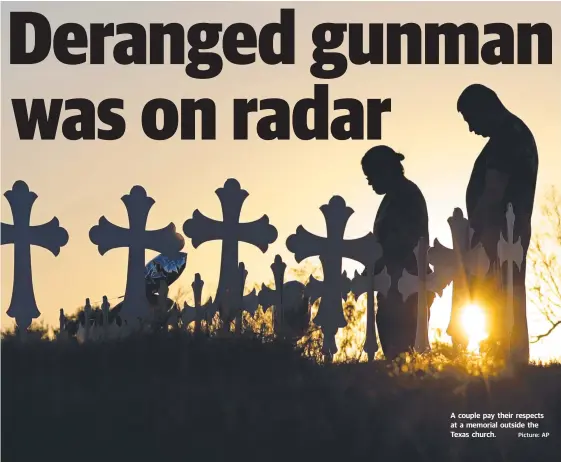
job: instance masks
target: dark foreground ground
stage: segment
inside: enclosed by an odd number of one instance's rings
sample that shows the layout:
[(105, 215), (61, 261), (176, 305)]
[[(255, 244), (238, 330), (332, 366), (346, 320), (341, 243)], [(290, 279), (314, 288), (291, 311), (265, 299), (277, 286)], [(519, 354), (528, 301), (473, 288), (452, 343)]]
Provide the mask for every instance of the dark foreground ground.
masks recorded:
[[(85, 346), (47, 342), (25, 345), (3, 341), (1, 361), (2, 391), (2, 462), (29, 461), (251, 461), (403, 461), (452, 462), (456, 461), (557, 462), (561, 461), (561, 366), (529, 366), (512, 378), (496, 380), (427, 377), (423, 379), (407, 376), (389, 377), (385, 362), (322, 366), (305, 359), (284, 345), (248, 339), (195, 339), (183, 336), (133, 338), (119, 344)], [(450, 413), (544, 413), (538, 429), (523, 432), (549, 432), (549, 438), (517, 439), (518, 430), (496, 430), (497, 439), (463, 439), (450, 437)]]

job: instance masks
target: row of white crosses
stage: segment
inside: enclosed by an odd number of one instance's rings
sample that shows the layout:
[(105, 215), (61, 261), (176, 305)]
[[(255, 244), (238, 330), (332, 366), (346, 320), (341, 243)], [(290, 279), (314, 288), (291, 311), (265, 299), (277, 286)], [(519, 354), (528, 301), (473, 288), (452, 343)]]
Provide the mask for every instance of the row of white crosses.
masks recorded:
[[(194, 306), (190, 306), (186, 301), (181, 312), (175, 302), (170, 310), (168, 304), (169, 288), (165, 281), (160, 281), (157, 299), (157, 310), (168, 315), (165, 319), (166, 327), (178, 328), (181, 319), (182, 327), (186, 331), (190, 323), (194, 323), (194, 333), (200, 333), (202, 329), (202, 321), (206, 321), (207, 327), (211, 323), (218, 309), (211, 297), (203, 306), (201, 302), (204, 282), (198, 272), (192, 284), (194, 299)], [(244, 311), (253, 316), (261, 304), (265, 313), (269, 307), (280, 310), (284, 306), (294, 307), (301, 298), (305, 286), (297, 281), (292, 281), (285, 284), (285, 291), (289, 295), (282, 301), (282, 288), (280, 291), (270, 289), (264, 285), (258, 296), (254, 288), (248, 295), (243, 295), (247, 273), (244, 264), (240, 262), (239, 267), (240, 276), (238, 297), (242, 297), (241, 302), (237, 304), (239, 310), (236, 315), (236, 332), (241, 332), (241, 318), (239, 314)], [(109, 324), (109, 313), (110, 305), (105, 295), (102, 304), (103, 322), (101, 327), (96, 325), (97, 319), (91, 325), (92, 315), (92, 308), (89, 297), (85, 301), (84, 311), (85, 325), (78, 328), (78, 341), (83, 343), (89, 340), (100, 340), (108, 338), (114, 338), (116, 334), (115, 323)], [(62, 308), (59, 319), (61, 334), (66, 330), (67, 320)], [(275, 267), (287, 267), (278, 254), (272, 267), (275, 274)], [(120, 332), (116, 335), (120, 337), (125, 333)], [(277, 299), (280, 294), (281, 299)]]
[(450, 324), (458, 324), (456, 320), (460, 316), (461, 310), (469, 297), (469, 291), (467, 281), (468, 277), (483, 277), (489, 272), (490, 262), (481, 243), (472, 249), (471, 242), (473, 235), (473, 230), (469, 227), (469, 223), (460, 209), (456, 208), (448, 221), (451, 230), (452, 240), (452, 249), (448, 249), (435, 239), (434, 246), (428, 251), (428, 261), (438, 270), (430, 281), (433, 291), (439, 294), (449, 282), (453, 282), (452, 306)]
[[(435, 238), (434, 247), (429, 247), (425, 239), (421, 239), (414, 251), (417, 262), (417, 270), (418, 276), (411, 275), (405, 269), (398, 283), (398, 289), (405, 301), (412, 293), (417, 293), (417, 327), (414, 347), (416, 351), (423, 352), (430, 349), (428, 333), (428, 306), (426, 297), (427, 291), (441, 295), (444, 288), (453, 281), (454, 289), (451, 316), (451, 323), (456, 319), (467, 299), (466, 282), (467, 275), (480, 276), (487, 274), (489, 267), (489, 260), (481, 244), (472, 249), (471, 242), (473, 232), (469, 227), (468, 220), (464, 218), (461, 210), (456, 208), (452, 216), (448, 220), (452, 236), (453, 248), (449, 249), (444, 246)], [(433, 265), (434, 271), (428, 275), (429, 264)]]
[[(440, 294), (447, 285), (453, 282), (452, 306), (450, 324), (454, 323), (469, 297), (467, 282), (468, 276), (483, 277), (489, 272), (490, 261), (482, 245), (471, 247), (471, 241), (474, 233), (460, 208), (456, 208), (448, 221), (451, 230), (453, 245), (452, 249), (446, 248), (436, 238), (433, 247), (429, 247), (422, 238), (415, 250), (419, 276), (410, 275), (405, 269), (398, 283), (398, 289), (405, 300), (413, 293), (418, 292), (417, 328), (414, 349), (420, 353), (430, 349), (428, 334), (428, 307), (426, 297), (427, 291)], [(515, 218), (512, 204), (508, 204), (506, 215), (507, 227), (507, 239), (501, 233), (497, 248), (500, 266), (507, 262), (506, 304), (502, 306), (501, 318), (504, 323), (507, 338), (509, 338), (513, 328), (513, 310), (514, 302), (513, 277), (514, 263), (520, 270), (523, 259), (523, 250), (520, 239), (514, 242), (514, 224)], [(433, 265), (434, 271), (427, 275), (428, 263)]]
[[(109, 325), (109, 317), (110, 303), (105, 295), (101, 305), (101, 309), (103, 321), (101, 326), (96, 323), (91, 324), (92, 312), (92, 306), (89, 298), (86, 299), (84, 310), (84, 315), (85, 321), (83, 326), (80, 324), (78, 328), (77, 337), (78, 341), (81, 343), (88, 341), (101, 341), (120, 336), (121, 333), (119, 328), (114, 324)], [(61, 309), (59, 338), (66, 339), (65, 330), (66, 319), (63, 310)]]
[[(351, 290), (357, 296), (367, 293), (367, 332), (365, 350), (372, 359), (378, 348), (375, 325), (374, 292), (386, 293), (392, 282), (385, 269), (378, 275), (373, 274), (376, 263), (382, 256), (382, 249), (371, 232), (359, 239), (345, 240), (344, 233), (348, 220), (354, 212), (340, 196), (334, 196), (327, 204), (320, 207), (326, 222), (326, 237), (315, 236), (301, 226), (287, 239), (286, 246), (295, 256), (297, 263), (308, 257), (318, 256), (322, 266), (324, 281), (311, 278), (304, 292), (313, 302), (321, 299), (314, 323), (321, 327), (324, 336), (323, 353), (330, 358), (336, 353), (335, 334), (346, 325), (342, 304)], [(238, 246), (241, 241), (251, 244), (265, 253), (279, 234), (266, 215), (251, 223), (239, 223), (242, 206), (248, 194), (235, 179), (229, 179), (216, 193), (222, 205), (223, 222), (205, 216), (197, 209), (182, 229), (195, 247), (213, 240), (222, 240), (220, 276), (215, 299), (202, 307), (200, 297), (203, 286), (199, 276), (193, 284), (195, 307), (185, 305), (181, 315), (184, 325), (193, 320), (200, 326), (200, 320), (217, 309), (226, 321), (236, 320), (236, 330), (241, 331), (242, 311), (254, 314), (259, 304), (265, 309), (273, 305), (275, 322), (281, 322), (284, 303), (284, 273), (286, 266), (278, 256), (272, 266), (275, 282), (275, 291), (263, 287), (258, 297), (254, 289), (249, 295), (242, 295), (247, 272), (239, 259)], [(160, 230), (146, 231), (148, 213), (155, 202), (141, 186), (134, 186), (129, 194), (121, 198), (127, 210), (130, 228), (122, 228), (101, 217), (98, 224), (90, 230), (90, 240), (97, 245), (101, 256), (110, 250), (122, 247), (129, 248), (126, 290), (120, 316), (129, 325), (146, 318), (150, 312), (144, 283), (145, 251), (151, 249), (172, 257), (184, 247), (184, 240), (172, 223)], [(418, 276), (413, 276), (404, 271), (397, 285), (405, 300), (413, 293), (418, 293), (418, 316), (415, 349), (422, 352), (429, 348), (426, 291), (440, 293), (447, 284), (458, 279), (462, 270), (475, 274), (486, 274), (489, 264), (481, 246), (470, 251), (471, 230), (457, 208), (449, 222), (454, 240), (453, 249), (447, 249), (436, 240), (432, 249), (422, 239), (415, 251), (418, 264)], [(12, 209), (14, 225), (2, 224), (2, 244), (14, 244), (14, 286), (8, 315), (15, 318), (20, 330), (28, 329), (32, 319), (40, 315), (33, 293), (30, 251), (31, 244), (49, 249), (56, 256), (68, 240), (68, 233), (60, 226), (56, 217), (45, 225), (30, 226), (31, 208), (37, 196), (21, 181), (17, 181), (11, 191), (4, 193)], [(510, 205), (507, 213), (508, 241), (501, 239), (498, 245), (501, 263), (507, 260), (509, 275), (507, 292), (509, 299), (505, 316), (512, 327), (512, 262), (521, 263), (521, 243), (513, 243), (514, 214)], [(357, 275), (352, 282), (342, 270), (342, 258), (354, 259), (366, 267), (366, 276)], [(434, 273), (427, 274), (428, 263), (434, 265)]]

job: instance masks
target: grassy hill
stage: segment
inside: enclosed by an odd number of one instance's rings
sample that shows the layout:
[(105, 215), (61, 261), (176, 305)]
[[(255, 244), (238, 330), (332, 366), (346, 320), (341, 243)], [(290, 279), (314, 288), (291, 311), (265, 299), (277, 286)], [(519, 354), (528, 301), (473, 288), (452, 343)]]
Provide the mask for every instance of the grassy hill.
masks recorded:
[[(561, 365), (531, 365), (518, 370), (513, 377), (496, 377), (485, 364), (474, 372), (467, 363), (409, 357), (394, 365), (384, 362), (322, 365), (305, 357), (289, 345), (252, 336), (212, 338), (170, 333), (133, 337), (116, 343), (80, 345), (70, 342), (35, 341), (24, 344), (5, 338), (2, 342), (2, 461), (191, 461), (253, 460), (266, 461), (420, 461), (443, 462), (466, 461), (551, 462), (561, 460)], [(475, 413), (544, 413), (539, 429), (522, 431), (550, 432), (549, 438), (529, 439), (517, 438), (518, 430), (495, 430), (496, 438), (475, 439), (451, 438), (450, 414)]]

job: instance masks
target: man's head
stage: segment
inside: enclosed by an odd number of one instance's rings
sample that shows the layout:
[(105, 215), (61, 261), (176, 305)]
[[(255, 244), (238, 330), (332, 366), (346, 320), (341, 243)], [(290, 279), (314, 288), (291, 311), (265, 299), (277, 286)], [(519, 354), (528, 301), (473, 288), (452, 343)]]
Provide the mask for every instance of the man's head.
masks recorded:
[(361, 162), (363, 171), (368, 181), (368, 183), (376, 193), (382, 195), (387, 193), (396, 182), (403, 177), (404, 170), (401, 162), (405, 157), (401, 154), (396, 152), (388, 146), (381, 145), (374, 147), (367, 151), (363, 157)]
[(463, 116), (471, 132), (484, 137), (491, 137), (496, 128), (507, 111), (495, 92), (486, 86), (479, 84), (474, 84), (467, 87), (460, 96), (457, 103), (457, 109)]

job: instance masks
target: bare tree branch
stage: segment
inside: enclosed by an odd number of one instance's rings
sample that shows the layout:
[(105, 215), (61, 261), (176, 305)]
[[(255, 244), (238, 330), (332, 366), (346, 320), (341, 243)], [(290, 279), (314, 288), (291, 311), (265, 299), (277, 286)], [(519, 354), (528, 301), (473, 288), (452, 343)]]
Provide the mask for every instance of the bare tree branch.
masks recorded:
[[(546, 197), (546, 201), (542, 208), (542, 213), (548, 224), (548, 229), (537, 235), (527, 257), (533, 268), (536, 281), (536, 285), (529, 290), (533, 296), (535, 305), (551, 326), (547, 331), (534, 337), (531, 343), (535, 343), (548, 336), (561, 324), (561, 265), (557, 257), (561, 250), (561, 196), (554, 186), (552, 187)], [(546, 244), (551, 244), (551, 250)]]
[(553, 321), (551, 328), (546, 332), (535, 337), (530, 343), (536, 343), (540, 340), (546, 337), (552, 333), (557, 326), (561, 325), (561, 320), (558, 321), (554, 322)]

